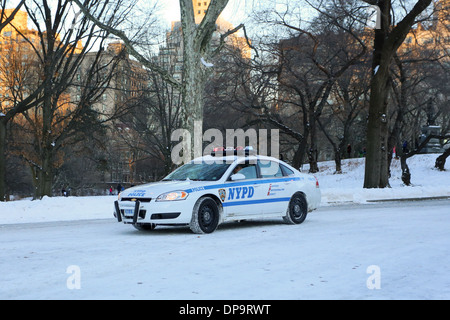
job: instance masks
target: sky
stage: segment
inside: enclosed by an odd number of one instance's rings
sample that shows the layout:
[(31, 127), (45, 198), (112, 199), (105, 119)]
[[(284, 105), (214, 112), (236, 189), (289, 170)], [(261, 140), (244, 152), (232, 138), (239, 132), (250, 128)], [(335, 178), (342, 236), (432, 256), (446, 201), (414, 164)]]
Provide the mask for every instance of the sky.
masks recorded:
[[(293, 0), (230, 0), (222, 15), (222, 17), (233, 25), (236, 26), (244, 22), (248, 17), (250, 12), (254, 9), (259, 7), (270, 8), (280, 7), (281, 3), (292, 1)], [(144, 7), (149, 4), (154, 3), (158, 3), (161, 7), (162, 12), (165, 22), (166, 27), (170, 28), (172, 21), (179, 21), (180, 19), (179, 0), (139, 0), (145, 3)], [(8, 7), (13, 7), (19, 3), (19, 0), (8, 0)], [(57, 0), (47, 0), (53, 2)]]
[[(223, 18), (235, 25), (239, 25), (245, 17), (245, 7), (249, 5), (250, 0), (230, 0), (228, 4), (223, 13)], [(180, 21), (179, 0), (159, 0), (165, 8), (165, 18), (169, 25), (171, 21)]]

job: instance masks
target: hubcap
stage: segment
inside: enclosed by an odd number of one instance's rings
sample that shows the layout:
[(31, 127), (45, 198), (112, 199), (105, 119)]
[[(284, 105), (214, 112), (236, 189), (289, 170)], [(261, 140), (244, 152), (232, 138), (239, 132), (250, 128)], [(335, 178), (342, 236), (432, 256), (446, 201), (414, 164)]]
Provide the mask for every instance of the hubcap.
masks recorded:
[(302, 216), (303, 215), (302, 206), (302, 202), (301, 204), (300, 200), (296, 199), (296, 200), (293, 206), (293, 213), (294, 217), (298, 218)]
[(209, 207), (205, 207), (204, 209), (203, 207), (202, 214), (201, 213), (202, 220), (204, 225), (209, 225), (211, 222), (212, 218), (211, 209)]

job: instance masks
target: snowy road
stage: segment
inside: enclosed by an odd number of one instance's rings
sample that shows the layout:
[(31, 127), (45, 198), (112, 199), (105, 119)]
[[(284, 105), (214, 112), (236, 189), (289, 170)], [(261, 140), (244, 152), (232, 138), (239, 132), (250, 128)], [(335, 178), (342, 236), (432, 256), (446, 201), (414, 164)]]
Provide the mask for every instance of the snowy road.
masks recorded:
[(117, 223), (114, 219), (0, 225), (0, 299), (251, 299), (450, 299), (450, 200), (401, 202), (325, 207), (311, 214), (302, 225), (292, 226), (276, 221), (234, 223), (221, 226), (214, 234), (200, 236), (192, 234), (188, 228), (160, 228), (148, 233), (139, 232), (130, 226)]

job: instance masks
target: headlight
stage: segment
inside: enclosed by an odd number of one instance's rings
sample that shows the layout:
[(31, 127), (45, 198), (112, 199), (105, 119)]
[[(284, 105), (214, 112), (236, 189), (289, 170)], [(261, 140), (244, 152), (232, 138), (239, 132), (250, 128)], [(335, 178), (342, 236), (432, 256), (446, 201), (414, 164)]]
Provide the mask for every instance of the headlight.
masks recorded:
[(183, 200), (187, 198), (189, 194), (187, 192), (183, 191), (173, 191), (175, 192), (170, 192), (159, 195), (156, 199), (156, 201), (172, 201)]

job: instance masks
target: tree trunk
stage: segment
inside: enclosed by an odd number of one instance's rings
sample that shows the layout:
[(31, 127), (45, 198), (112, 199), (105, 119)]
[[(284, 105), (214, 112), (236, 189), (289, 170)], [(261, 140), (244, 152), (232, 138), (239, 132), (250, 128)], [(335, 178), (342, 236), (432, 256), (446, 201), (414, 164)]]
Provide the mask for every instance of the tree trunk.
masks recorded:
[[(40, 199), (45, 196), (52, 197), (53, 167), (53, 154), (52, 125), (54, 115), (53, 108), (52, 88), (49, 84), (44, 90), (45, 98), (42, 107), (42, 138), (39, 153), (40, 167), (35, 181), (36, 185), (36, 198)], [(51, 77), (54, 71), (50, 68), (47, 72), (47, 77)]]
[[(215, 0), (211, 1), (205, 16), (198, 26), (195, 22), (193, 4), (191, 0), (179, 0), (180, 6), (181, 21), (183, 33), (183, 70), (182, 103), (182, 117), (181, 119), (183, 128), (188, 130), (191, 136), (190, 147), (191, 157), (184, 158), (198, 157), (202, 155), (202, 142), (201, 137), (197, 137), (195, 133), (203, 134), (203, 93), (208, 75), (209, 73), (201, 63), (202, 58), (208, 61), (211, 52), (211, 39), (213, 34), (216, 29), (216, 20), (227, 4), (229, 0)], [(187, 138), (183, 136), (183, 141)]]
[(299, 142), (298, 147), (294, 155), (292, 163), (293, 167), (298, 169), (299, 168), (303, 165), (304, 158), (305, 152), (306, 154), (307, 141), (309, 133), (309, 131), (306, 131), (305, 134), (306, 134), (303, 139)]
[(388, 132), (387, 109), (387, 104), (389, 77), (389, 68), (393, 53), (390, 48), (386, 45), (390, 24), (390, 14), (391, 4), (389, 0), (384, 1), (382, 0), (378, 2), (384, 19), (382, 19), (381, 28), (375, 31), (374, 48), (372, 67), (373, 77), (372, 75), (367, 134), (367, 150), (365, 166), (365, 171), (364, 188), (383, 188), (388, 185), (387, 156), (387, 138)]
[(445, 171), (445, 165), (447, 157), (449, 157), (450, 155), (450, 148), (448, 148), (444, 153), (437, 158), (435, 163), (435, 167), (441, 171)]
[(319, 170), (317, 162), (318, 160), (317, 138), (316, 119), (315, 111), (314, 107), (310, 107), (309, 112), (309, 121), (310, 143), (310, 148), (308, 153), (310, 166), (309, 172), (312, 173), (317, 173)]
[[(6, 201), (6, 126), (9, 119), (6, 119), (6, 115), (2, 114), (0, 117), (0, 202)], [(17, 13), (21, 8), (24, 5), (25, 1), (21, 0), (14, 8), (9, 14), (7, 18), (4, 14), (7, 12), (4, 12), (5, 6), (8, 2), (2, 2), (2, 8), (0, 8), (1, 14), (0, 28), (0, 32), (12, 21)]]
[(335, 153), (335, 172), (333, 173), (337, 174), (341, 174), (342, 172), (341, 158), (341, 154), (339, 150), (335, 150), (334, 155)]
[[(194, 140), (199, 137), (194, 137), (195, 125), (200, 125), (199, 131), (202, 133), (203, 121), (203, 95), (205, 86), (206, 78), (202, 69), (200, 60), (201, 58), (199, 52), (193, 48), (192, 39), (188, 39), (184, 42), (186, 47), (183, 54), (184, 63), (183, 80), (184, 84), (182, 96), (182, 111), (181, 115), (182, 127), (190, 132), (191, 136), (191, 153), (194, 157), (201, 156), (202, 145), (198, 146), (196, 145)], [(196, 150), (200, 147), (201, 150)]]
[(38, 173), (36, 182), (37, 186), (36, 191), (37, 189), (36, 199), (40, 199), (45, 196), (52, 197), (53, 175), (53, 155), (52, 150), (46, 148), (41, 156), (42, 166)]
[(430, 5), (431, 0), (418, 0), (413, 9), (391, 31), (391, 0), (378, 0), (378, 6), (381, 11), (382, 20), (380, 29), (375, 30), (374, 49), (372, 67), (373, 75), (372, 75), (367, 132), (367, 150), (365, 168), (364, 188), (383, 188), (389, 186), (388, 158), (388, 121), (387, 104), (389, 77), (389, 67), (395, 53), (403, 42), (415, 21), (415, 18)]
[[(446, 139), (450, 138), (449, 136), (445, 135), (439, 136), (441, 135), (428, 135), (417, 148), (407, 153), (403, 153), (400, 158), (402, 171), (402, 180), (406, 186), (411, 185), (411, 174), (407, 165), (406, 160), (411, 157), (419, 153), (428, 143), (432, 138), (442, 139)], [(442, 164), (442, 169), (445, 164), (445, 160), (450, 154), (450, 149), (449, 149), (436, 159), (435, 167), (438, 167), (438, 164)]]
[(409, 157), (408, 158), (408, 154), (402, 154), (400, 158), (401, 167), (402, 173), (401, 178), (403, 182), (406, 186), (410, 186), (411, 184), (411, 174), (408, 166), (406, 161)]
[(0, 202), (2, 201), (6, 201), (6, 197), (5, 199), (6, 193), (6, 121), (2, 121), (4, 117), (1, 117), (0, 120)]

